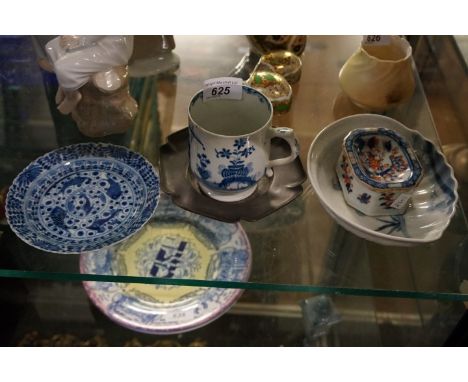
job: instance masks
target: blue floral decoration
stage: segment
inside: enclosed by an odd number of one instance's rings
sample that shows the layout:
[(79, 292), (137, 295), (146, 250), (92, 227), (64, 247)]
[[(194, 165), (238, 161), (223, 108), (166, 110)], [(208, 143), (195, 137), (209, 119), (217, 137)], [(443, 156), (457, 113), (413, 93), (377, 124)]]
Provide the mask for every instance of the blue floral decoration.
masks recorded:
[(18, 183), (23, 185), (27, 185), (31, 183), (38, 177), (42, 170), (42, 167), (38, 165), (34, 164), (32, 164), (25, 170), (23, 172), (19, 177), (18, 179)]
[(201, 166), (204, 167), (208, 167), (206, 166), (212, 162), (207, 158), (206, 154), (202, 153), (204, 154), (197, 154), (197, 156), (199, 160)]
[(226, 189), (233, 189), (233, 185), (237, 185), (238, 188), (244, 188), (253, 185), (256, 181), (254, 174), (252, 174), (253, 170), (253, 165), (251, 161), (246, 163), (245, 159), (249, 157), (255, 151), (255, 147), (253, 145), (246, 147), (247, 143), (247, 138), (239, 138), (234, 141), (233, 150), (225, 148), (218, 150), (215, 149), (217, 157), (221, 157), (229, 159), (229, 166), (220, 165), (219, 172), (223, 179), (218, 185), (219, 188)]
[(199, 175), (202, 179), (207, 179), (211, 176), (211, 172), (207, 169), (208, 164), (212, 163), (211, 162), (206, 155), (207, 154), (201, 153), (203, 154), (198, 153), (200, 154), (197, 154), (198, 162), (197, 167), (197, 171)]
[(230, 150), (225, 148), (224, 148), (219, 151), (216, 148), (215, 150), (217, 159), (218, 158), (224, 158), (228, 159), (230, 158), (232, 154)]
[(392, 234), (394, 232), (401, 232), (404, 236), (408, 237), (408, 234), (406, 230), (406, 225), (404, 215), (392, 215), (394, 216), (389, 216), (385, 218), (377, 218), (376, 220), (380, 221), (380, 222), (384, 223), (375, 230), (378, 232), (383, 232), (388, 234)]
[(241, 151), (240, 154), (241, 156), (246, 158), (252, 154), (255, 150), (255, 147), (253, 146), (251, 146)]
[(247, 139), (245, 138), (238, 138), (240, 139), (236, 139), (235, 142), (233, 146), (237, 149), (239, 150), (246, 145), (247, 141)]
[(371, 196), (369, 194), (365, 193), (361, 194), (356, 198), (360, 201), (360, 202), (364, 204), (368, 204), (370, 202)]

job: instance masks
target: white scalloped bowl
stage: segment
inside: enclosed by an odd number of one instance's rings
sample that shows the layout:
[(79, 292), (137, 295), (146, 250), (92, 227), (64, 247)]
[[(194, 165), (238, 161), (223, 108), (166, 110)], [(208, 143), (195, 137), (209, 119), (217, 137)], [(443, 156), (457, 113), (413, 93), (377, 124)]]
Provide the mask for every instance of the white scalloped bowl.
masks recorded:
[[(369, 114), (360, 114), (343, 118), (332, 123), (326, 127), (316, 136), (309, 149), (307, 165), (309, 179), (322, 205), (335, 221), (346, 229), (360, 237), (383, 245), (410, 246), (432, 242), (439, 239), (449, 224), (451, 219), (455, 212), (458, 199), (457, 189), (458, 185), (452, 169), (437, 146), (418, 132), (409, 129), (399, 122), (391, 118), (379, 115)], [(341, 151), (341, 144), (345, 136), (355, 128), (382, 127), (394, 130), (405, 138), (412, 146), (423, 168), (424, 177), (417, 187), (413, 195), (412, 200), (405, 214), (401, 215), (370, 217), (363, 214), (348, 205), (345, 201), (336, 176), (335, 167)]]

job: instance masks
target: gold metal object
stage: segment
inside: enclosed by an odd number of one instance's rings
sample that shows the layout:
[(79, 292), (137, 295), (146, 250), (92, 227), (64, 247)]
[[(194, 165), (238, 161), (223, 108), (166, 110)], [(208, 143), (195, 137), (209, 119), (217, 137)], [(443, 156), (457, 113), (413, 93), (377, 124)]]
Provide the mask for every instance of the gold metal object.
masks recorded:
[(279, 74), (267, 71), (254, 71), (246, 82), (252, 87), (263, 93), (267, 97), (269, 98), (273, 105), (274, 111), (279, 112), (287, 112), (290, 108), (292, 96), (292, 88), (286, 79)]
[(257, 70), (260, 70), (265, 67), (272, 71), (281, 75), (291, 84), (298, 82), (301, 76), (302, 68), (302, 62), (300, 58), (295, 54), (291, 52), (284, 50), (276, 51), (263, 55), (260, 60)]

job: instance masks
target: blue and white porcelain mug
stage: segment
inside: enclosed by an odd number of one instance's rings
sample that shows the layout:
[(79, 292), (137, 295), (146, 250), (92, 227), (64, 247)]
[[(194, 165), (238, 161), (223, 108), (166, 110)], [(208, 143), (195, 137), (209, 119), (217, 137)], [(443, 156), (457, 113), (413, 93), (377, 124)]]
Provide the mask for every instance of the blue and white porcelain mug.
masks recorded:
[[(193, 97), (188, 107), (189, 123), (189, 157), (191, 173), (195, 176), (202, 191), (214, 199), (222, 201), (238, 201), (248, 197), (256, 191), (257, 184), (266, 173), (269, 168), (287, 164), (295, 160), (298, 154), (298, 144), (292, 129), (283, 127), (279, 128), (272, 128), (273, 107), (268, 98), (258, 91), (248, 86), (242, 86), (242, 99), (219, 99), (204, 101), (202, 89)], [(291, 153), (288, 157), (270, 160), (270, 152), (271, 140), (275, 136), (283, 139), (290, 145)]]

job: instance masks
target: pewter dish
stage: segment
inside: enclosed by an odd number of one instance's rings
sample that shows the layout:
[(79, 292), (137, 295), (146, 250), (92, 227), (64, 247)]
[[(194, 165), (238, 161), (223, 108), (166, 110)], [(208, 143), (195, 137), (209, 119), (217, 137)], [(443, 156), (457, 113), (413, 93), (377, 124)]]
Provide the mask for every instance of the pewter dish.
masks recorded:
[[(235, 222), (241, 220), (256, 221), (276, 211), (298, 197), (303, 192), (302, 183), (307, 179), (299, 157), (289, 164), (272, 168), (272, 177), (265, 176), (261, 179), (254, 194), (244, 200), (226, 203), (215, 200), (204, 194), (199, 188), (197, 181), (192, 175), (188, 167), (188, 129), (184, 129), (168, 136), (168, 142), (160, 148), (160, 163), (161, 185), (162, 190), (171, 196), (174, 203), (187, 210), (225, 222)], [(283, 157), (288, 154), (289, 146), (280, 139), (273, 139), (271, 149), (271, 159), (278, 157)]]

